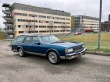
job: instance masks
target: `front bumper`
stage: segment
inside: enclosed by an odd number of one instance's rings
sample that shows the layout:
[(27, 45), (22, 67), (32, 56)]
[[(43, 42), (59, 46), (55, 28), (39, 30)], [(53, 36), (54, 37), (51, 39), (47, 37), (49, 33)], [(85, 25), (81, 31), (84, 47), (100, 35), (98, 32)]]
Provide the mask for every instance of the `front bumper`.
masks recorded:
[(86, 54), (84, 53), (88, 50), (85, 48), (81, 51), (76, 53), (66, 54), (66, 56), (60, 56), (61, 59), (68, 59), (69, 60), (74, 58), (81, 57), (81, 56)]

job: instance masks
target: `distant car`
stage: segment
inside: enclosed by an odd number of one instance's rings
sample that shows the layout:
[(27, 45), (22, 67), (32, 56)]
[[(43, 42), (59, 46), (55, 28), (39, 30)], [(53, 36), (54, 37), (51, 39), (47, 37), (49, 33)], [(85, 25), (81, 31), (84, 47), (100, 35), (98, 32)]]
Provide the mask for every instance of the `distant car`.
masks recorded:
[(92, 31), (94, 32), (92, 33), (98, 33), (100, 31), (97, 29)]
[(74, 32), (74, 35), (81, 35), (83, 33), (81, 32)]
[(83, 43), (71, 42), (67, 42), (61, 41), (56, 37), (53, 35), (21, 35), (19, 36), (13, 40), (11, 44), (12, 44), (12, 51), (17, 52), (18, 52), (19, 56), (24, 57), (22, 56), (26, 56), (26, 53), (37, 55), (44, 56), (46, 56), (50, 62), (50, 63), (54, 64), (58, 64), (59, 63), (61, 59), (70, 59), (68, 60), (79, 57), (83, 55), (85, 55), (86, 49)]

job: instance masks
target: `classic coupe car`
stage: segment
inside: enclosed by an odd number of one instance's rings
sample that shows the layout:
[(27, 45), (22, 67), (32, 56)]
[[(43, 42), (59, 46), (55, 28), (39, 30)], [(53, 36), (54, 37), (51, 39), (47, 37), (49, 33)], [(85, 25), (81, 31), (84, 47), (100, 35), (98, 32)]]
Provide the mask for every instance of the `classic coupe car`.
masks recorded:
[(83, 55), (85, 55), (86, 49), (83, 43), (73, 42), (67, 42), (61, 41), (56, 37), (53, 35), (21, 35), (17, 37), (12, 41), (12, 51), (17, 52), (18, 52), (19, 56), (23, 57), (26, 56), (26, 53), (31, 54), (43, 56), (46, 56), (48, 58), (49, 62), (53, 64), (57, 64), (59, 63), (61, 59), (67, 59), (69, 60), (74, 58), (81, 57)]

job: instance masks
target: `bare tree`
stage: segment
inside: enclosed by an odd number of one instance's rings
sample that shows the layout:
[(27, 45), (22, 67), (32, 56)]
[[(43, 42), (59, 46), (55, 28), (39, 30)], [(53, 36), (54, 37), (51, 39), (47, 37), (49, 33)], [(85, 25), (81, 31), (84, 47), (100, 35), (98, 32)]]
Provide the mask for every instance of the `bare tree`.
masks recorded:
[(27, 31), (30, 35), (31, 32), (35, 32), (35, 26), (32, 22), (31, 24), (31, 21), (28, 21), (27, 30)]
[(66, 31), (66, 23), (63, 23), (62, 27), (63, 35)]
[(27, 27), (28, 31), (29, 35), (31, 31), (30, 27), (31, 29), (30, 25), (30, 21), (28, 21), (28, 29)]
[(52, 33), (53, 29), (54, 25), (53, 27), (53, 21), (50, 21), (49, 23), (49, 27), (48, 28), (50, 32), (50, 36)]

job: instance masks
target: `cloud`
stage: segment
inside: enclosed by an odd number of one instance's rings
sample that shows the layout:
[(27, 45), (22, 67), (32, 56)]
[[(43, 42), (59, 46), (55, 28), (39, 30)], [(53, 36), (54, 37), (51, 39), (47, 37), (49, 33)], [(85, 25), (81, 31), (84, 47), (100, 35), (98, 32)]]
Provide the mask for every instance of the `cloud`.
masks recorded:
[[(53, 9), (61, 10), (66, 11), (71, 13), (71, 15), (85, 15), (85, 14), (89, 16), (96, 17), (98, 18), (99, 16), (99, 8), (100, 0), (16, 0), (17, 3), (21, 3), (35, 6), (44, 7), (45, 7)], [(102, 21), (108, 20), (108, 14), (110, 14), (110, 4), (109, 6), (110, 0), (103, 0), (103, 10), (102, 17)], [(15, 2), (15, 0), (9, 0), (11, 1), (7, 0), (1, 0), (0, 2), (0, 6), (1, 5), (6, 2), (9, 2), (11, 4)], [(2, 25), (1, 22), (2, 20), (3, 22), (2, 17), (3, 14), (2, 13), (1, 10), (2, 12), (2, 7), (0, 7), (1, 11), (0, 10), (0, 25)]]

